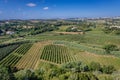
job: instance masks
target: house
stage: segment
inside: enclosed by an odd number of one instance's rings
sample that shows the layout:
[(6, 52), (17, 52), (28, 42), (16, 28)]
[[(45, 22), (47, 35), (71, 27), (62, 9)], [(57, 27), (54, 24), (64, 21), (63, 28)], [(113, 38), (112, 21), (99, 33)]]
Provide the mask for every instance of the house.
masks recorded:
[(7, 35), (11, 35), (15, 33), (14, 31), (6, 31), (6, 32)]
[(77, 29), (77, 27), (72, 27), (71, 30)]
[(110, 26), (110, 28), (120, 28), (120, 26)]

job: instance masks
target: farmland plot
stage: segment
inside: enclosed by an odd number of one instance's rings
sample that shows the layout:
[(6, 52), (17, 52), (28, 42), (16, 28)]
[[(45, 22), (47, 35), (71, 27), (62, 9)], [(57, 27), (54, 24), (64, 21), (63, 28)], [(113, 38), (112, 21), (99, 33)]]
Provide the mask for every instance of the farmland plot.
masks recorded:
[(27, 51), (31, 48), (32, 44), (24, 44), (19, 47), (9, 55), (6, 57), (1, 61), (0, 60), (0, 64), (6, 66), (10, 66), (14, 67), (14, 66), (21, 58)]
[(8, 53), (10, 53), (16, 49), (16, 48), (20, 46), (18, 45), (11, 45), (4, 47), (0, 48), (0, 60), (1, 60), (6, 56), (10, 54)]
[(47, 42), (37, 42), (39, 43), (34, 43), (30, 50), (25, 54), (15, 66), (19, 69), (35, 69), (37, 64), (40, 60), (41, 51), (43, 50), (41, 50), (43, 46), (47, 44)]
[(72, 57), (72, 55), (70, 53), (68, 48), (64, 46), (58, 45), (48, 45), (46, 46), (45, 46), (42, 52), (41, 59), (44, 60), (52, 62), (59, 64), (66, 63), (67, 62), (74, 61), (74, 57)]
[(79, 62), (80, 61), (81, 61), (87, 64), (91, 63), (92, 62), (97, 62), (101, 64), (102, 65), (115, 65), (113, 66), (117, 69), (120, 69), (120, 58), (114, 56), (108, 55), (100, 55), (86, 52), (79, 52), (81, 53), (77, 53), (75, 56)]

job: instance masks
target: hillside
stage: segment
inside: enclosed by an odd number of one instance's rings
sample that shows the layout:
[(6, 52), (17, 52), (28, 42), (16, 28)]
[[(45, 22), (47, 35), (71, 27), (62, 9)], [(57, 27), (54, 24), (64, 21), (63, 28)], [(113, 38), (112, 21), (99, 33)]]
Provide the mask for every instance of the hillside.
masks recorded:
[[(34, 74), (33, 78), (37, 80), (41, 79), (50, 80), (71, 80), (75, 78), (81, 78), (81, 80), (85, 78), (87, 79), (85, 80), (102, 80), (108, 80), (112, 80), (115, 78), (119, 78), (120, 62), (120, 38), (118, 34), (110, 33), (108, 34), (104, 32), (104, 24), (100, 25), (96, 22), (96, 29), (92, 24), (92, 28), (89, 22), (85, 24), (85, 22), (79, 24), (79, 25), (74, 22), (65, 21), (63, 22), (51, 21), (43, 22), (43, 23), (38, 21), (36, 25), (36, 23), (30, 23), (35, 26), (31, 28), (22, 29), (18, 35), (17, 30), (16, 30), (14, 34), (10, 35), (1, 35), (0, 38), (0, 43), (1, 41), (0, 48), (0, 65), (1, 65), (3, 69), (4, 67), (11, 71), (7, 73), (13, 74), (15, 78), (19, 78), (19, 76), (24, 77), (20, 74), (27, 75), (27, 72), (30, 72), (30, 75)], [(43, 30), (43, 32), (39, 32), (36, 34), (37, 33), (35, 32)], [(35, 33), (35, 34), (29, 34), (27, 33), (32, 33), (30, 32)], [(54, 29), (50, 30), (51, 26)], [(39, 27), (38, 24), (42, 24)], [(9, 27), (12, 29), (13, 26)], [(83, 33), (85, 34), (80, 34)]]

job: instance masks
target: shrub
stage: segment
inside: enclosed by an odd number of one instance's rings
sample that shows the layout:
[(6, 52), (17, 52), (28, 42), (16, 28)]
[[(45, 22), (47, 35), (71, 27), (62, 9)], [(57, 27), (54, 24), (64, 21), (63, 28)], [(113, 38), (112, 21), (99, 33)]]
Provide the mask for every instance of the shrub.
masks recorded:
[(107, 52), (105, 53), (110, 54), (111, 51), (118, 51), (119, 50), (117, 46), (112, 44), (108, 44), (108, 45), (103, 46), (103, 49)]
[(103, 66), (102, 68), (102, 72), (108, 74), (112, 74), (115, 70), (114, 66), (110, 65), (108, 66)]
[(90, 71), (99, 71), (101, 69), (101, 65), (100, 64), (95, 62), (91, 62), (89, 66)]

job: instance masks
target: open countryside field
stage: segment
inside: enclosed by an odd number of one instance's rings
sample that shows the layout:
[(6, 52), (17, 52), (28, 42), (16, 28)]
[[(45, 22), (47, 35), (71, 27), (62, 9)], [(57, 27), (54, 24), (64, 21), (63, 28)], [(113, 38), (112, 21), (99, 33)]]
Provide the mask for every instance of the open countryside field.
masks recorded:
[(120, 80), (120, 9), (120, 0), (0, 0), (0, 80)]
[[(26, 44), (26, 42), (22, 44), (15, 44), (8, 46), (7, 46), (0, 48), (0, 50), (2, 50), (1, 54), (1, 58), (0, 65), (1, 65), (12, 68), (19, 71), (26, 69), (25, 70), (37, 71), (35, 70), (42, 71), (46, 70), (46, 73), (48, 73), (53, 70), (53, 72), (56, 68), (60, 68), (67, 64), (69, 65), (66, 67), (71, 67), (70, 63), (81, 62), (82, 62), (83, 66), (85, 65), (89, 65), (93, 62), (99, 63), (103, 68), (104, 64), (106, 66), (114, 66), (114, 67), (118, 72), (120, 69), (120, 51), (112, 51), (111, 54), (105, 54), (105, 50), (102, 48), (105, 44), (109, 44), (111, 43), (116, 45), (119, 47), (120, 43), (119, 42), (120, 38), (117, 36), (111, 35), (107, 35), (101, 32), (94, 31), (88, 32), (82, 35), (75, 32), (66, 32), (71, 34), (62, 34), (62, 35), (58, 32), (54, 31), (52, 32), (48, 32), (32, 36), (28, 36), (24, 38), (18, 40), (18, 42), (21, 41), (28, 41)], [(101, 79), (102, 76), (103, 80), (104, 80), (105, 77), (109, 77), (109, 75), (111, 79), (111, 75), (101, 74), (96, 74), (97, 77)], [(6, 41), (3, 43), (7, 43), (9, 42), (13, 43), (15, 41), (9, 40), (8, 42)], [(7, 49), (10, 52), (6, 52)], [(45, 76), (49, 76), (46, 74), (45, 74)], [(3, 54), (4, 52), (4, 56)]]
[[(65, 63), (77, 61), (81, 61), (87, 63), (85, 64), (89, 64), (91, 62), (97, 62), (101, 64), (102, 65), (114, 65), (119, 71), (120, 67), (119, 68), (120, 64), (120, 58), (113, 56), (97, 54), (91, 51), (89, 51), (89, 49), (90, 45), (86, 45), (89, 46), (82, 49), (81, 47), (82, 46), (84, 45), (82, 43), (80, 47), (80, 45), (81, 44), (77, 44), (70, 42), (72, 43), (65, 41), (40, 41), (42, 42), (38, 42), (31, 44), (26, 44), (22, 45), (19, 47), (9, 55), (3, 59), (0, 63), (1, 64), (6, 66), (10, 66), (15, 67), (19, 69), (37, 69), (40, 64), (41, 66), (42, 68), (42, 65), (41, 65), (44, 61), (44, 63), (49, 63), (53, 64), (58, 65)], [(86, 46), (85, 43), (84, 46)], [(96, 48), (96, 49), (100, 50), (97, 48)], [(87, 49), (88, 47), (88, 51)]]
[(63, 34), (72, 34), (70, 35), (75, 34), (85, 34), (82, 32), (55, 32), (62, 35)]
[(76, 58), (76, 60), (84, 62), (87, 64), (91, 63), (92, 62), (97, 62), (101, 64), (102, 65), (114, 65), (116, 69), (120, 69), (120, 58), (112, 56), (104, 55), (99, 55), (91, 53), (85, 52), (81, 52), (73, 56), (77, 57)]
[[(99, 78), (105, 80), (105, 78), (110, 76), (111, 79), (113, 75), (107, 75), (108, 73), (107, 72), (109, 68), (110, 72), (112, 69), (113, 71), (115, 70), (110, 68), (115, 68), (115, 69), (118, 73), (120, 69), (120, 50), (115, 51), (111, 51), (111, 53), (107, 55), (105, 49), (103, 49), (103, 46), (110, 44), (113, 44), (120, 48), (120, 38), (118, 35), (110, 34), (106, 34), (102, 32), (104, 31), (100, 31), (96, 29), (92, 31), (85, 32), (85, 34), (80, 34), (80, 32), (65, 32), (67, 28), (71, 27), (69, 26), (65, 26), (67, 27), (62, 26), (61, 28), (60, 26), (60, 30), (56, 30), (49, 32), (49, 31), (35, 35), (27, 35), (21, 36), (18, 38), (9, 38), (8, 41), (6, 37), (5, 39), (7, 40), (3, 40), (2, 44), (0, 46), (0, 56), (1, 62), (0, 60), (0, 65), (7, 67), (16, 72), (16, 70), (19, 71), (23, 70), (37, 71), (40, 76), (39, 71), (43, 73), (45, 71), (44, 79), (45, 78), (47, 78), (44, 80), (50, 80), (49, 77), (45, 77), (49, 74), (55, 75), (53, 73), (57, 74), (58, 75), (57, 73), (60, 73), (64, 75), (68, 75), (60, 72), (63, 70), (66, 71), (73, 73), (72, 71), (79, 73), (78, 72), (81, 74), (75, 74), (75, 76), (80, 75), (85, 72), (85, 74), (89, 74), (88, 70), (87, 69), (91, 70), (95, 70), (90, 68), (90, 64), (92, 63), (96, 63), (94, 66), (93, 68), (97, 66), (96, 64), (100, 64), (99, 67), (101, 67), (101, 69), (97, 72), (102, 72), (102, 74), (98, 73), (96, 75), (96, 72), (92, 71), (92, 74), (94, 74)], [(106, 72), (107, 74), (104, 75), (102, 68), (106, 68)], [(58, 80), (58, 78), (53, 79), (56, 80)], [(81, 69), (80, 73), (79, 70), (79, 69)], [(81, 70), (84, 69), (86, 70)], [(80, 65), (81, 63), (81, 67)], [(74, 64), (74, 68), (73, 66)]]
[(35, 69), (36, 66), (39, 61), (41, 55), (41, 51), (44, 46), (51, 43), (47, 42), (37, 42), (39, 43), (34, 43), (30, 50), (25, 54), (15, 66), (19, 69)]

